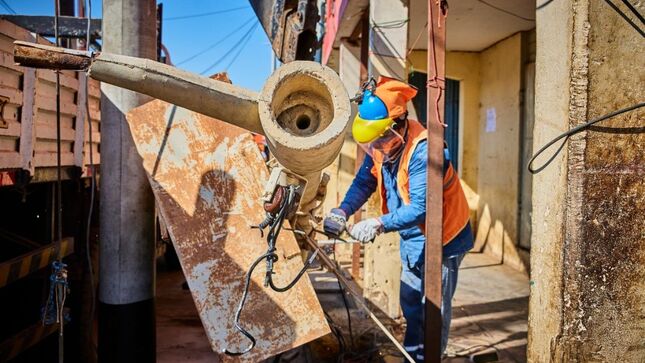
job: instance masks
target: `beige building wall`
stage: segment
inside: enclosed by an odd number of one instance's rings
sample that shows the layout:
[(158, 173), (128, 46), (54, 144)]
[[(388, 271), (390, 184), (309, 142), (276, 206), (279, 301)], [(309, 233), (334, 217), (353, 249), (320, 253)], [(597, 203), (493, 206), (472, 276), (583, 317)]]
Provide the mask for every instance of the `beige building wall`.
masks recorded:
[(519, 174), (521, 106), (522, 48), (522, 34), (518, 33), (501, 41), (481, 52), (480, 65), (481, 86), (480, 91), (480, 120), (478, 184), (477, 191), (480, 197), (478, 230), (476, 248), (483, 248), (488, 252), (500, 258), (503, 262), (519, 269), (524, 269), (516, 247), (518, 215), (518, 182)]

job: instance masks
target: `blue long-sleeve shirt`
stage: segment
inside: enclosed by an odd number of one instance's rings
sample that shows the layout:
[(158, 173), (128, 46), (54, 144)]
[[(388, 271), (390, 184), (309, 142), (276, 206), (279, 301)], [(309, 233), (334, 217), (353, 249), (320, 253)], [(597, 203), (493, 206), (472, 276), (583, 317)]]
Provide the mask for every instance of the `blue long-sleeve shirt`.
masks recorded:
[[(388, 213), (380, 217), (385, 232), (398, 231), (401, 237), (401, 257), (404, 263), (408, 262), (412, 266), (422, 265), (425, 241), (425, 236), (418, 226), (425, 223), (427, 170), (427, 141), (420, 141), (413, 152), (408, 169), (409, 179), (409, 190), (410, 204), (404, 204), (397, 189), (397, 175), (399, 168), (399, 161), (383, 164), (382, 171), (383, 182), (386, 192), (386, 202), (388, 209)], [(377, 189), (377, 181), (371, 171), (374, 164), (372, 158), (367, 155), (345, 197), (340, 207), (349, 216), (353, 215), (368, 199)], [(464, 253), (471, 249), (473, 244), (472, 232), (469, 226), (452, 241), (443, 248), (443, 256), (451, 256)]]

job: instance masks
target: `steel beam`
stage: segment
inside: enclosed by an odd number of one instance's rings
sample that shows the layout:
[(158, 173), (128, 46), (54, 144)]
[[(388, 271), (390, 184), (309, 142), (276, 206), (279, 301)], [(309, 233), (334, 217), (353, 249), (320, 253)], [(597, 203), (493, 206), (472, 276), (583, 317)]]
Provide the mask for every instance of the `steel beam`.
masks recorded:
[(4, 341), (0, 342), (0, 362), (5, 362), (9, 361), (24, 351), (35, 345), (59, 329), (59, 324), (45, 325), (41, 322), (37, 322)]
[(73, 238), (66, 238), (59, 242), (55, 242), (14, 258), (0, 263), (0, 288), (1, 288), (17, 280), (25, 277), (33, 273), (50, 265), (53, 261), (61, 259), (73, 253), (74, 249), (74, 242)]
[(274, 52), (283, 64), (296, 60), (312, 60), (318, 45), (316, 34), (316, 25), (319, 19), (318, 8), (315, 0), (300, 0), (296, 1), (278, 0), (249, 0), (272, 45)]
[[(54, 37), (54, 16), (8, 15), (1, 15), (0, 19), (4, 19), (41, 36), (50, 37)], [(59, 36), (63, 38), (80, 38), (85, 39), (87, 32), (87, 19), (71, 16), (59, 16)], [(102, 25), (101, 19), (91, 19), (90, 31), (92, 39), (100, 39), (102, 35), (101, 29)]]

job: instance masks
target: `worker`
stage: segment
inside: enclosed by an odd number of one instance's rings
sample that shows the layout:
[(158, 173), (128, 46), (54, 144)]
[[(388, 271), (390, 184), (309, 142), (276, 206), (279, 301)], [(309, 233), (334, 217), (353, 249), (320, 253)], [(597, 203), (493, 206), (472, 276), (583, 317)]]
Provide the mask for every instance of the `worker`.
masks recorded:
[[(407, 325), (404, 338), (404, 348), (419, 362), (424, 362), (424, 263), (426, 200), (427, 142), (427, 130), (416, 120), (408, 119), (407, 104), (417, 93), (416, 89), (406, 83), (382, 76), (372, 89), (366, 88), (359, 103), (358, 112), (352, 126), (352, 133), (355, 140), (366, 152), (366, 156), (341, 205), (331, 210), (324, 220), (324, 232), (336, 236), (347, 230), (352, 237), (364, 243), (373, 241), (378, 234), (397, 231), (400, 236), (400, 255), (402, 263), (400, 302)], [(446, 349), (451, 318), (451, 301), (457, 285), (458, 268), (464, 256), (473, 246), (473, 235), (469, 221), (469, 209), (456, 172), (450, 162), (448, 152), (444, 147), (443, 184), (443, 215), (442, 304), (441, 309), (443, 325), (441, 336), (441, 351)], [(380, 194), (382, 215), (377, 218), (369, 218), (346, 228), (347, 219), (359, 209), (376, 190)]]

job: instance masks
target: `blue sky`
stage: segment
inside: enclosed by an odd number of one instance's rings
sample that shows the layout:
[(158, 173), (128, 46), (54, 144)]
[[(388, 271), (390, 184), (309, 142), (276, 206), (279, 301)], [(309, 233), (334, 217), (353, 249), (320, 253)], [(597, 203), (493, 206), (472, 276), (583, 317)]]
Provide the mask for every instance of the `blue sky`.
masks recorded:
[[(270, 73), (272, 53), (267, 36), (256, 18), (248, 0), (158, 0), (157, 3), (163, 3), (164, 16), (163, 31), (163, 43), (168, 48), (172, 61), (180, 68), (199, 73), (213, 66), (208, 72), (210, 74), (226, 70), (234, 84), (258, 91)], [(54, 15), (54, 0), (3, 0), (17, 13), (23, 15)], [(219, 14), (183, 19), (174, 19), (170, 18), (227, 10), (242, 7), (241, 9)], [(92, 0), (93, 18), (101, 17), (101, 0)], [(189, 61), (181, 64), (177, 64), (216, 44), (219, 43), (209, 50)], [(244, 48), (239, 47), (245, 34), (250, 31), (250, 37)], [(9, 13), (4, 7), (0, 6), (0, 13)], [(236, 60), (231, 62), (238, 51), (240, 52)], [(228, 53), (225, 59), (220, 58)], [(217, 65), (212, 65), (221, 59)]]

